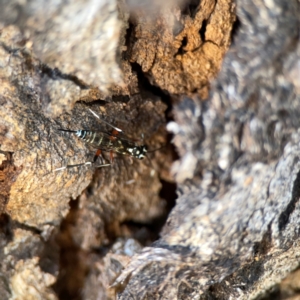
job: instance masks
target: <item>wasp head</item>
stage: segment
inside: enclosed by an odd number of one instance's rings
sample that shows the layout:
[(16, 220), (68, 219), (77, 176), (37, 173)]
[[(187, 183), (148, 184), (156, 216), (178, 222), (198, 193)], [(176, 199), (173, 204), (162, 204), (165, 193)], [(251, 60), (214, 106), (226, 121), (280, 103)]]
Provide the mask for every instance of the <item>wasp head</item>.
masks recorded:
[(147, 151), (147, 146), (145, 145), (141, 145), (143, 146), (137, 146), (132, 149), (132, 156), (139, 159), (143, 159), (146, 155)]

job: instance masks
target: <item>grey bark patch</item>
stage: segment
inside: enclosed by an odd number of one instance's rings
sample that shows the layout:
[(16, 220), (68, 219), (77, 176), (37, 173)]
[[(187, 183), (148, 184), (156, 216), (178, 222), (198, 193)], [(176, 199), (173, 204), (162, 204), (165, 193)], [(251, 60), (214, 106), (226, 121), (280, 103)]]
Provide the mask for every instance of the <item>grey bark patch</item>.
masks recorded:
[(279, 230), (281, 231), (285, 229), (285, 227), (289, 221), (289, 216), (292, 214), (296, 207), (296, 203), (299, 201), (300, 195), (300, 171), (297, 175), (296, 179), (294, 181), (293, 185), (292, 198), (285, 210), (280, 214), (279, 219)]

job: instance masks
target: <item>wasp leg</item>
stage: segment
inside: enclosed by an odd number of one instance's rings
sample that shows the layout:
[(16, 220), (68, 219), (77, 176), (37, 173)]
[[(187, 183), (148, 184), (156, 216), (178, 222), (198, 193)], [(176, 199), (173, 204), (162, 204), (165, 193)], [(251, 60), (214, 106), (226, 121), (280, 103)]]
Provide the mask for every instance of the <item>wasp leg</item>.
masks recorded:
[[(102, 153), (103, 152), (99, 149), (98, 149), (93, 159), (93, 161), (90, 161), (83, 163), (71, 165), (69, 165), (59, 168), (55, 169), (54, 172), (64, 170), (70, 168), (78, 167), (82, 166), (91, 165), (95, 164), (98, 158)], [(97, 168), (104, 167), (112, 165), (110, 163), (108, 164), (102, 164), (98, 166), (97, 167)]]
[(111, 164), (112, 164), (114, 160), (113, 152), (111, 149), (110, 154), (110, 160)]
[[(73, 165), (69, 165), (59, 168), (55, 169), (54, 172), (55, 172), (71, 168), (83, 166), (96, 164), (93, 162), (89, 162), (91, 161), (83, 163)], [(112, 164), (103, 164), (98, 166), (97, 167), (97, 168), (109, 166)]]
[(102, 153), (101, 149), (98, 149), (94, 156), (93, 160), (94, 164), (96, 162), (98, 158)]
[[(103, 159), (102, 152), (101, 148), (100, 150), (99, 148), (95, 154), (93, 161), (93, 163), (97, 163), (96, 162), (99, 157), (101, 157), (101, 162), (105, 161), (105, 159)], [(106, 166), (107, 166), (111, 165), (113, 161), (111, 159), (111, 163), (109, 164), (105, 164), (99, 165), (99, 167)]]

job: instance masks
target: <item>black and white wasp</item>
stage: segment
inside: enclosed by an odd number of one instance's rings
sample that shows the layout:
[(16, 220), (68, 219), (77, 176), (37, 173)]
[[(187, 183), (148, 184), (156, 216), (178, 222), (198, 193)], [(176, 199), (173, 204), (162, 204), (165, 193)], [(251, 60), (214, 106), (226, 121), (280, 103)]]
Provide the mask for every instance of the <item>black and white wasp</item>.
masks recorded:
[(55, 171), (58, 171), (70, 168), (86, 165), (90, 165), (94, 164), (102, 153), (101, 151), (110, 152), (110, 163), (103, 164), (98, 166), (99, 167), (110, 166), (113, 161), (113, 152), (118, 153), (124, 155), (128, 155), (135, 158), (142, 159), (146, 157), (147, 150), (147, 146), (143, 144), (141, 145), (133, 140), (127, 137), (123, 131), (120, 128), (116, 127), (102, 119), (93, 111), (90, 109), (88, 110), (97, 118), (113, 129), (110, 134), (106, 132), (101, 131), (81, 130), (75, 130), (59, 129), (57, 130), (71, 133), (75, 133), (78, 137), (87, 143), (98, 149), (92, 161), (74, 165), (69, 165), (59, 168), (55, 169)]

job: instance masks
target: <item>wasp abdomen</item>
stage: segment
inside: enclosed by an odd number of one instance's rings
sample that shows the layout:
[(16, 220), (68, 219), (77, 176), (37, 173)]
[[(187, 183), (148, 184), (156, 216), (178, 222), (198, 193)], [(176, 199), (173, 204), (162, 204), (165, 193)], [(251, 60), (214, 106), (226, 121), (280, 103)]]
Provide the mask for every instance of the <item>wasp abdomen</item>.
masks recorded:
[(102, 133), (92, 131), (84, 130), (77, 130), (76, 133), (76, 135), (87, 143), (91, 144), (95, 146), (101, 146), (103, 143), (105, 139), (104, 134)]

